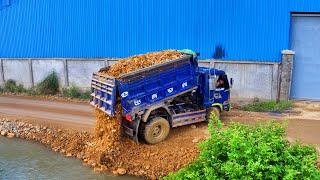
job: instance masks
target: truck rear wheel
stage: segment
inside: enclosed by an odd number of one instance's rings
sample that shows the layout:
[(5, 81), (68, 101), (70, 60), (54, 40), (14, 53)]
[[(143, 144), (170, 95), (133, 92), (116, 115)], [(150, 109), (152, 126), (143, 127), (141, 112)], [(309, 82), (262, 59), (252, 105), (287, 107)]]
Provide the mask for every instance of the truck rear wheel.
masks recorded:
[(161, 117), (156, 117), (147, 122), (142, 133), (146, 142), (150, 144), (155, 144), (160, 142), (164, 140), (168, 137), (170, 131), (170, 127), (169, 122), (165, 119)]
[(220, 119), (220, 116), (221, 112), (219, 108), (217, 107), (211, 107), (208, 109), (207, 116), (207, 121), (208, 123), (211, 116), (216, 117)]

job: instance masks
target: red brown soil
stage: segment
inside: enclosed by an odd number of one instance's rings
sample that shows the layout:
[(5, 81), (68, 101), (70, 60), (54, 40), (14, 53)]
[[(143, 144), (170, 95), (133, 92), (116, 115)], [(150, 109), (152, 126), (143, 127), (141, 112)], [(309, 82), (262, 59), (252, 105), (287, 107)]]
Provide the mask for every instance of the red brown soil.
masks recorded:
[(121, 73), (122, 74), (126, 74), (134, 71), (152, 66), (158, 64), (169, 61), (174, 60), (182, 56), (183, 56), (183, 54), (177, 51), (169, 50), (164, 50), (166, 51), (158, 52), (153, 52), (145, 54), (133, 56), (123, 59), (119, 60), (117, 63), (113, 64), (107, 72), (101, 72), (100, 74), (104, 75), (103, 74), (118, 78), (120, 78)]
[(76, 99), (72, 98), (62, 97), (64, 96), (57, 94), (59, 95), (49, 95), (33, 96), (26, 94), (21, 93), (21, 94), (6, 92), (7, 93), (2, 93), (1, 92), (0, 97), (14, 97), (12, 98), (19, 97), (21, 99), (37, 100), (42, 101), (47, 101), (49, 100), (55, 102), (60, 102), (75, 103), (79, 104), (80, 103), (84, 104), (88, 104), (89, 100)]
[(168, 174), (170, 172), (177, 171), (184, 165), (189, 163), (189, 162), (197, 157), (199, 151), (193, 143), (192, 145), (192, 139), (186, 138), (187, 142), (180, 141), (170, 145), (170, 146), (165, 142), (155, 145), (137, 144), (130, 139), (122, 137), (121, 125), (122, 119), (120, 115), (122, 109), (119, 103), (116, 108), (116, 117), (111, 117), (107, 116), (97, 108), (96, 111), (96, 126), (95, 128), (93, 146), (86, 149), (86, 154), (89, 159), (93, 159), (97, 164), (95, 169), (99, 171), (107, 170), (115, 173), (119, 169), (125, 170), (127, 174), (138, 176), (144, 176), (151, 179), (157, 179)]

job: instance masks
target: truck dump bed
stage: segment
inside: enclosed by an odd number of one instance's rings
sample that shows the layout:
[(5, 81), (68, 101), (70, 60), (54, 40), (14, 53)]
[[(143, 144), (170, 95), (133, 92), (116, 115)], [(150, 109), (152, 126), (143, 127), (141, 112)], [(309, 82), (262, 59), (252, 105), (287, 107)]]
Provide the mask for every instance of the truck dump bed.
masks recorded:
[(94, 106), (98, 105), (100, 109), (110, 116), (114, 116), (117, 94), (120, 94), (121, 103), (125, 114), (129, 114), (132, 112), (137, 112), (146, 109), (147, 106), (176, 96), (184, 92), (190, 91), (197, 88), (197, 84), (196, 71), (197, 65), (192, 55), (186, 55), (174, 60), (173, 60), (136, 71), (122, 75), (120, 80), (112, 77), (99, 75), (98, 73), (94, 73), (93, 75), (91, 87), (92, 91), (91, 98), (91, 104)]

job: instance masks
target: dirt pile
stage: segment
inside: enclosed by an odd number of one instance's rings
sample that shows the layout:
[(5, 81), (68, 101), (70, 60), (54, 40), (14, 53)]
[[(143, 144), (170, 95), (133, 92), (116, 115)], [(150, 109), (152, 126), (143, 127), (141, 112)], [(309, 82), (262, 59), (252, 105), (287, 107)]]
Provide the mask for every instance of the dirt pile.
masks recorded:
[(145, 54), (133, 56), (123, 59), (119, 60), (116, 64), (112, 65), (108, 71), (102, 72), (99, 74), (112, 76), (120, 79), (120, 75), (123, 74), (129, 73), (134, 71), (152, 66), (158, 64), (172, 60), (174, 60), (182, 56), (183, 56), (183, 54), (177, 51), (169, 50), (165, 50), (167, 51), (157, 52), (153, 52)]
[[(157, 179), (168, 174), (170, 172), (177, 171), (192, 160), (196, 158), (199, 152), (196, 146), (189, 139), (185, 142), (174, 142), (174, 146), (169, 146), (166, 141), (156, 145), (138, 144), (127, 138), (123, 138), (121, 128), (121, 116), (118, 115), (121, 113), (121, 105), (118, 104), (116, 110), (117, 117), (110, 117), (106, 115), (98, 109), (96, 109), (96, 124), (94, 136), (93, 146), (87, 147), (85, 156), (97, 163), (95, 167), (95, 171), (110, 171), (116, 174), (128, 174), (136, 176), (143, 176), (152, 179)], [(184, 147), (180, 147), (182, 143)]]
[(112, 117), (105, 115), (105, 113), (96, 108), (95, 112), (96, 118), (96, 124), (93, 137), (94, 137), (93, 146), (86, 148), (86, 156), (98, 163), (98, 166), (104, 165), (109, 170), (116, 170), (115, 167), (117, 167), (117, 158), (121, 152), (120, 153), (121, 137), (122, 133), (121, 128), (121, 118), (120, 114), (121, 110), (121, 105), (118, 103), (116, 107), (116, 116)]

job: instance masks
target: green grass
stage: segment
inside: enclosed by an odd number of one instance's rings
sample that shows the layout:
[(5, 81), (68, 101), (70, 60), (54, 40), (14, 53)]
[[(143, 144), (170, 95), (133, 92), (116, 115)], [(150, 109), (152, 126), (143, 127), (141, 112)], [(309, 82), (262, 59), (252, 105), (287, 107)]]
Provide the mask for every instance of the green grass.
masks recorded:
[(59, 91), (59, 83), (58, 78), (55, 72), (52, 72), (41, 82), (36, 86), (36, 92), (37, 90), (40, 94), (49, 95), (54, 95), (58, 93)]
[(89, 101), (91, 92), (89, 91), (81, 91), (81, 89), (77, 87), (72, 85), (73, 86), (67, 87), (69, 88), (64, 88), (62, 92), (62, 95), (65, 97), (77, 99), (85, 99), (83, 100), (88, 99)]
[(0, 88), (0, 92), (2, 93), (6, 92), (15, 93), (24, 93), (29, 95), (36, 94), (36, 91), (33, 89), (25, 89), (22, 84), (17, 84), (16, 81), (12, 80), (8, 80), (7, 82), (6, 80), (4, 87), (2, 88)]
[(0, 89), (0, 92), (3, 93), (8, 92), (10, 93), (25, 94), (34, 96), (39, 95), (54, 95), (58, 93), (59, 91), (59, 87), (57, 75), (56, 76), (55, 72), (50, 73), (45, 79), (36, 86), (30, 89), (28, 89), (24, 88), (22, 84), (17, 84), (17, 82), (11, 79), (6, 81), (4, 87)]
[(295, 179), (320, 179), (320, 170), (318, 170), (316, 162), (318, 154), (314, 145), (303, 145), (298, 142), (291, 144), (285, 140), (287, 124), (282, 124), (271, 121), (265, 125), (261, 123), (253, 126), (232, 122), (231, 121), (230, 126), (222, 130), (223, 125), (218, 118), (209, 122), (209, 130), (211, 137), (205, 141), (199, 144), (200, 153), (198, 158), (182, 169), (175, 173), (171, 173), (163, 180), (172, 180), (217, 179), (221, 180), (226, 179), (284, 179), (288, 180)]
[(279, 112), (289, 109), (293, 107), (293, 103), (290, 101), (283, 101), (277, 102), (274, 100), (269, 100), (265, 101), (255, 100), (255, 101), (251, 103), (240, 107), (239, 109), (246, 111), (266, 111)]
[(28, 89), (24, 88), (22, 84), (18, 84), (13, 80), (9, 80), (5, 82), (4, 87), (0, 87), (0, 93), (7, 93), (24, 94), (32, 96), (43, 95), (52, 95), (61, 94), (63, 98), (64, 97), (76, 99), (89, 100), (91, 92), (89, 91), (81, 91), (81, 89), (75, 86), (71, 86), (62, 90), (62, 92), (59, 91), (59, 86), (58, 79), (55, 73), (54, 72), (50, 74), (45, 78), (45, 79), (36, 86), (30, 89)]

